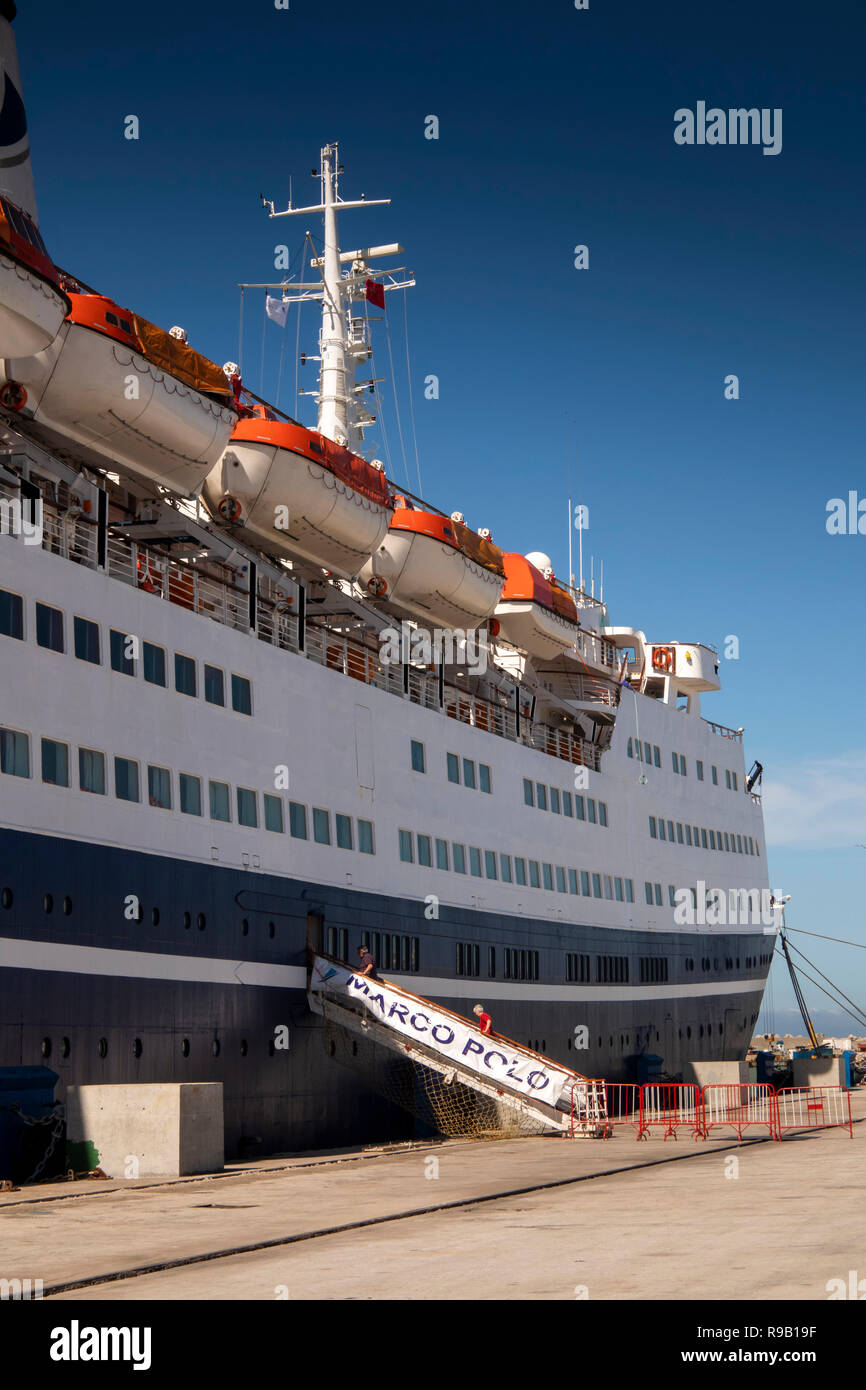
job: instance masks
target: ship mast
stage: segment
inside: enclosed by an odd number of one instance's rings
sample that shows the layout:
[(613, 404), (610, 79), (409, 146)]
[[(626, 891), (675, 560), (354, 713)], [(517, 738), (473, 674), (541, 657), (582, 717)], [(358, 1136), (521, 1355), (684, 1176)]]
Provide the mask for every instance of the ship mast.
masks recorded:
[(339, 177), (342, 172), (336, 141), (321, 148), (319, 175), (321, 182), (321, 204), (298, 208), (275, 211), (273, 201), (262, 200), (271, 218), (322, 212), (324, 220), (324, 255), (312, 258), (310, 267), (320, 272), (321, 280), (311, 283), (288, 281), (265, 285), (246, 285), (242, 288), (282, 289), (283, 303), (298, 304), (311, 300), (321, 300), (322, 314), (319, 342), (318, 430), (322, 435), (357, 452), (361, 451), (365, 431), (376, 419), (363, 407), (360, 398), (365, 391), (372, 392), (380, 379), (356, 382), (356, 369), (373, 357), (367, 337), (367, 317), (353, 317), (353, 303), (366, 300), (369, 283), (377, 283), (385, 293), (413, 286), (414, 276), (400, 282), (394, 278), (404, 267), (381, 272), (370, 268), (370, 260), (402, 253), (402, 247), (396, 244), (340, 253), (337, 213), (353, 209), (389, 205), (391, 199), (346, 201), (339, 197)]

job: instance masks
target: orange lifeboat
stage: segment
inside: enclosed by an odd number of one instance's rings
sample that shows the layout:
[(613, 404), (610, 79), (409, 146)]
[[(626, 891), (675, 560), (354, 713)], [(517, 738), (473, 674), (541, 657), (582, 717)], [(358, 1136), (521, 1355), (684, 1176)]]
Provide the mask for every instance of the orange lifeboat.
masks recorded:
[(34, 220), (5, 195), (0, 200), (0, 354), (4, 357), (28, 357), (45, 349), (54, 339), (71, 307), (69, 299), (60, 286), (60, 275), (50, 258)]
[(295, 422), (270, 418), (271, 412), (259, 409), (255, 414), (239, 420), (222, 455), (206, 479), (202, 497), (213, 516), (236, 525), (276, 554), (298, 557), (345, 576), (354, 577), (387, 533), (392, 510), (385, 471), (320, 434)]
[(373, 598), (385, 598), (419, 618), (443, 627), (476, 628), (494, 612), (505, 580), (502, 552), (488, 539), (477, 534), (455, 518), (414, 506), (398, 495), (387, 535), (362, 571), (359, 579)]
[(566, 589), (559, 585), (552, 574), (543, 574), (528, 558), (516, 553), (506, 553), (503, 557), (506, 577), (501, 599), (495, 610), (495, 617), (499, 621), (501, 634), (509, 643), (532, 656), (545, 659), (559, 655), (574, 645), (579, 629), (577, 609), (573, 599)]
[(185, 496), (196, 492), (225, 447), (237, 419), (232, 391), (222, 369), (171, 335), (99, 293), (69, 293), (71, 308), (57, 336), (45, 350), (26, 358), (7, 358), (0, 366), (0, 382), (26, 393), (20, 411), (23, 426), (35, 435), (60, 445), (87, 463), (140, 477)]

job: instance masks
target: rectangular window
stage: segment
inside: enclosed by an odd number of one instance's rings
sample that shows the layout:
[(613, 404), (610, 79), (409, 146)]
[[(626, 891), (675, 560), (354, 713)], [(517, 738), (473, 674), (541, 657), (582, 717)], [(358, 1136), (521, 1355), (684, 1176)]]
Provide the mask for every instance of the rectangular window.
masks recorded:
[(65, 651), (64, 638), (64, 615), (62, 610), (37, 602), (36, 607), (36, 626), (37, 644), (41, 647), (61, 653)]
[(330, 813), (327, 809), (312, 807), (313, 837), (315, 843), (326, 845), (330, 845), (332, 841), (331, 831)]
[(736, 791), (738, 790), (738, 782), (737, 773), (733, 771), (732, 776), (733, 790)]
[(654, 886), (655, 898), (655, 906), (662, 906), (662, 889), (660, 884), (656, 883)]
[[(273, 794), (263, 793), (264, 809), (264, 825), (266, 830), (275, 833), (284, 833), (284, 816), (283, 801), (281, 797)], [(351, 819), (349, 819), (349, 828), (351, 834)]]
[(202, 811), (201, 781), (199, 777), (183, 773), (179, 773), (180, 809), (182, 813), (201, 817)]
[(171, 774), (168, 769), (157, 766), (148, 765), (148, 793), (150, 806), (165, 809), (171, 809)]
[(673, 822), (670, 819), (667, 823), (668, 827), (668, 838), (671, 843), (673, 843), (675, 839), (674, 828)]
[(577, 871), (572, 868), (568, 868), (568, 876), (569, 892), (574, 895), (579, 895), (579, 888)]
[(634, 903), (634, 888), (633, 879), (625, 878), (626, 900), (629, 903)]
[(675, 908), (676, 904), (675, 889), (674, 885), (668, 885), (669, 899), (669, 905)]
[(537, 861), (529, 860), (529, 876), (530, 886), (536, 888), (540, 888), (540, 882), (539, 865)]
[(69, 783), (68, 760), (68, 748), (66, 744), (42, 737), (41, 745), (42, 781), (47, 784), (68, 787)]
[(424, 867), (432, 867), (432, 844), (430, 836), (422, 834), (418, 834), (416, 838), (417, 842), (417, 846), (418, 864)]
[(726, 788), (730, 790), (731, 788), (731, 775), (730, 770), (726, 769), (725, 772), (725, 776)]
[(552, 865), (545, 862), (542, 866), (543, 884), (544, 888), (549, 891), (553, 891), (553, 876)]
[(550, 808), (552, 813), (561, 814), (560, 795), (558, 788), (550, 787)]
[(623, 881), (621, 877), (615, 877), (614, 881), (615, 891), (615, 897), (618, 902), (622, 902), (624, 898)]
[(480, 848), (470, 846), (469, 851), (470, 875), (477, 877), (482, 877), (482, 861)]
[(697, 778), (700, 782), (704, 780), (704, 768), (702, 760), (696, 760), (696, 766)]
[(716, 765), (711, 765), (711, 773), (712, 781), (713, 785), (718, 785), (718, 771)]
[(425, 756), (425, 748), (422, 742), (414, 739), (410, 741), (410, 755), (411, 769), (416, 772), (421, 773), (426, 773)]
[(599, 824), (604, 827), (608, 827), (608, 819), (607, 804), (600, 800), (598, 804), (599, 816)]
[(459, 760), (457, 755), (449, 752), (446, 756), (447, 762), (447, 773), (448, 781), (455, 784), (460, 784)]
[(708, 848), (708, 840), (706, 828), (701, 827), (701, 848)]
[(666, 841), (666, 835), (665, 822), (663, 818), (659, 818), (658, 823), (658, 838), (663, 841)]
[(652, 745), (648, 742), (644, 742), (643, 746), (644, 754), (644, 761), (651, 765), (652, 763)]
[(360, 852), (371, 855), (375, 853), (374, 842), (374, 828), (372, 822), (358, 818), (358, 848)]
[(454, 871), (461, 874), (466, 874), (465, 845), (458, 843), (452, 843), (452, 855)]
[(573, 818), (573, 803), (571, 791), (563, 791), (562, 795), (563, 807), (563, 812), (566, 817)]
[(337, 847), (348, 850), (354, 850), (352, 817), (339, 813), (335, 813), (335, 822), (336, 841)]
[(687, 762), (685, 756), (681, 754), (680, 757), (680, 775), (687, 776)]
[(178, 692), (194, 698), (197, 693), (196, 666), (195, 660), (182, 654), (175, 653), (175, 688)]
[(726, 851), (730, 852), (729, 834), (728, 832), (724, 832), (724, 846)]
[(225, 684), (223, 671), (219, 668), (206, 664), (204, 668), (204, 692), (206, 702), (221, 707), (225, 707)]
[(485, 864), (485, 874), (488, 879), (496, 879), (497, 875), (496, 852), (489, 850), (485, 850), (484, 854)]
[(672, 751), (672, 759), (673, 771), (678, 774), (679, 772), (679, 757), (677, 751)]
[(557, 891), (563, 893), (567, 892), (565, 867), (556, 866), (556, 887)]
[(692, 831), (691, 826), (687, 823), (684, 828), (685, 834), (686, 844), (691, 847), (692, 844)]
[(682, 845), (684, 842), (683, 826), (681, 822), (676, 824), (677, 838), (677, 842)]
[(583, 821), (585, 820), (585, 804), (584, 797), (576, 794), (575, 797), (575, 806), (576, 816), (578, 820)]
[(658, 838), (657, 831), (656, 817), (649, 815), (649, 831), (651, 838)]
[(74, 620), (74, 650), (76, 658), (94, 664), (100, 664), (100, 652), (99, 629), (98, 624), (75, 615)]
[(536, 802), (538, 809), (547, 810), (547, 788), (545, 784), (537, 783), (536, 786), (537, 798)]
[(110, 666), (115, 672), (135, 677), (136, 673), (136, 663), (133, 653), (136, 649), (137, 641), (133, 636), (118, 630), (110, 629)]
[(289, 801), (289, 828), (291, 837), (305, 840), (308, 838), (307, 815), (306, 805)]
[(500, 854), (500, 876), (502, 880), (507, 883), (512, 883), (513, 879), (512, 866), (512, 859), (510, 855), (506, 854)]
[(604, 898), (608, 900), (613, 900), (613, 880), (611, 876), (605, 874), (604, 879)]
[(632, 739), (629, 737), (627, 745), (627, 756), (632, 759), (634, 755), (633, 752)]
[(136, 761), (120, 756), (114, 756), (114, 775), (115, 795), (117, 799), (135, 803), (139, 802), (140, 798), (139, 785), (139, 769)]
[(581, 892), (583, 896), (590, 896), (590, 876), (589, 871), (580, 871), (581, 885)]
[(491, 777), (491, 771), (489, 765), (479, 763), (479, 785), (482, 793), (491, 794), (492, 790)]
[(449, 846), (447, 840), (436, 838), (436, 864), (438, 869), (447, 871), (450, 867), (449, 860)]
[(8, 775), (30, 778), (29, 734), (4, 728), (0, 730), (0, 771)]
[(652, 883), (646, 880), (645, 885), (645, 893), (646, 903), (649, 905), (653, 905), (653, 892)]
[(709, 831), (709, 836), (710, 848), (714, 850), (716, 847), (715, 832), (712, 828)]
[(602, 898), (602, 891), (601, 876), (597, 873), (593, 873), (592, 878), (593, 896), (596, 898)]
[(490, 946), (488, 949), (488, 978), (495, 978), (496, 972), (496, 954), (495, 947)]
[(737, 834), (736, 838), (737, 846), (737, 852), (743, 854), (743, 849), (742, 838), (740, 834)]
[(79, 785), (81, 790), (95, 794), (105, 795), (105, 761), (104, 754), (98, 751), (85, 748), (79, 748)]
[(233, 673), (231, 677), (232, 701), (232, 709), (237, 712), (248, 716), (252, 715), (251, 683), (249, 679)]
[(467, 758), (463, 758), (463, 785), (469, 788), (475, 789), (476, 785), (475, 764), (473, 760)]
[(224, 822), (230, 822), (230, 787), (224, 782), (209, 780), (209, 804), (210, 818), (217, 821)]
[(143, 645), (143, 672), (145, 681), (149, 683), (164, 687), (166, 686), (166, 654), (164, 649), (144, 640)]
[(515, 874), (515, 881), (520, 886), (526, 886), (527, 882), (526, 871), (526, 863), (524, 858), (515, 856), (514, 862)]
[(596, 807), (595, 799), (587, 797), (586, 800), (588, 816), (589, 822), (595, 824), (597, 820)]
[(523, 778), (524, 798), (525, 805), (534, 806), (534, 784), (531, 779)]
[(18, 595), (0, 588), (0, 635), (5, 635), (20, 640), (24, 639), (24, 612), (23, 599)]
[(398, 831), (399, 845), (399, 850), (400, 860), (405, 863), (414, 863), (413, 837), (412, 832), (402, 829)]
[[(238, 824), (249, 827), (257, 827), (258, 823), (257, 793), (251, 789), (239, 787), (236, 790), (237, 814)], [(326, 824), (329, 832), (329, 826), (327, 822), (327, 812), (325, 812)], [(330, 834), (326, 843), (330, 843)], [(316, 813), (314, 810), (314, 824)]]

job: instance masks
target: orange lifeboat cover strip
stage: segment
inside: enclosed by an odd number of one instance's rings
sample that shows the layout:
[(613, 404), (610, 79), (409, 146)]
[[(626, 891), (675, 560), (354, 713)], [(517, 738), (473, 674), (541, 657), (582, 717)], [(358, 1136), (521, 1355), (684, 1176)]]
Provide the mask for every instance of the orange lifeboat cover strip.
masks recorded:
[(555, 612), (577, 624), (577, 611), (573, 599), (556, 581), (549, 582), (540, 571), (519, 553), (506, 553), (503, 557), (505, 566), (506, 580), (500, 602), (534, 602)]
[(502, 551), (490, 541), (479, 536), (469, 528), (438, 513), (407, 507), (404, 500), (402, 507), (398, 498), (397, 508), (390, 522), (390, 529), (409, 531), (425, 535), (462, 551), (477, 563), (499, 575), (504, 575)]
[(383, 470), (378, 470), (365, 460), (316, 432), (287, 421), (248, 418), (239, 420), (231, 436), (231, 442), (260, 442), (298, 454), (327, 469), (358, 492), (383, 506), (390, 506), (387, 478)]

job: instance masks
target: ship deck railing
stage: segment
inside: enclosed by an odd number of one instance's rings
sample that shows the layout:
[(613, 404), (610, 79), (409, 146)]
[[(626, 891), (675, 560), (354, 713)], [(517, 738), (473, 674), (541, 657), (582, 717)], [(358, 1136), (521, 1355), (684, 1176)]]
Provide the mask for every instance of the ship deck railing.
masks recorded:
[[(499, 703), (444, 680), (441, 703), (438, 672), (410, 665), (405, 683), (403, 664), (383, 662), (377, 646), (310, 618), (305, 624), (302, 644), (298, 614), (288, 611), (274, 581), (260, 577), (256, 599), (255, 636), (262, 641), (465, 724), (591, 770), (600, 770), (600, 749), (568, 728), (557, 728), (516, 713), (513, 698), (503, 693)], [(108, 576), (238, 631), (250, 633), (250, 592), (235, 583), (218, 561), (193, 564), (113, 531), (109, 523), (104, 571)], [(78, 510), (64, 510), (42, 497), (42, 549), (93, 570), (100, 569), (97, 550), (98, 529), (95, 519)], [(0, 498), (15, 499), (18, 490), (0, 479)]]

